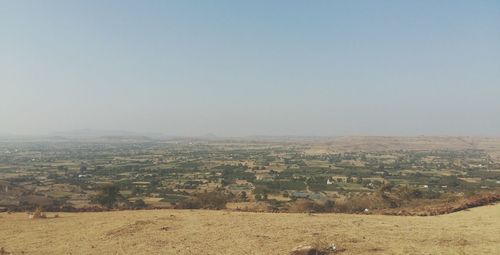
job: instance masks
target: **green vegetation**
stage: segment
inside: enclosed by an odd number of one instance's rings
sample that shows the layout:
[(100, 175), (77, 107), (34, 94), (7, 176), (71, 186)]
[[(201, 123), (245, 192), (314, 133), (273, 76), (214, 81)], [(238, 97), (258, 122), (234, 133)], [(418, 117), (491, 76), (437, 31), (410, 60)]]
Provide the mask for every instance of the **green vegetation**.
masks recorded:
[(139, 143), (59, 142), (0, 142), (0, 207), (16, 210), (25, 210), (42, 207), (46, 210), (81, 210), (119, 208), (194, 208), (223, 209), (227, 203), (255, 202), (264, 203), (274, 210), (293, 210), (294, 204), (302, 204), (294, 207), (310, 211), (357, 211), (368, 208), (398, 208), (419, 200), (427, 203), (459, 194), (467, 196), (482, 192), (498, 192), (500, 185), (500, 164), (493, 159), (488, 152), (480, 149), (430, 150), (397, 150), (347, 151), (324, 153), (306, 153), (313, 145), (304, 143), (175, 140)]

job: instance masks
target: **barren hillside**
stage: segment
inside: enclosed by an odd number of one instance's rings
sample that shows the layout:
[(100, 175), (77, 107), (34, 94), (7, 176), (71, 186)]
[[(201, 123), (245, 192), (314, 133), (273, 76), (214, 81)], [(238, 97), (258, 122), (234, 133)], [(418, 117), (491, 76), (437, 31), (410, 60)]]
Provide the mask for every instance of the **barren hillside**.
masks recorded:
[(500, 204), (492, 206), (486, 206), (452, 214), (429, 217), (412, 217), (369, 215), (324, 214), (283, 214), (231, 212), (227, 211), (179, 210), (129, 211), (86, 213), (61, 213), (57, 219), (51, 212), (46, 219), (29, 219), (27, 213), (0, 214), (0, 247), (12, 254), (288, 254), (291, 249), (301, 244), (328, 243), (335, 243), (339, 250), (338, 254), (500, 254), (500, 244), (497, 239), (500, 235)]

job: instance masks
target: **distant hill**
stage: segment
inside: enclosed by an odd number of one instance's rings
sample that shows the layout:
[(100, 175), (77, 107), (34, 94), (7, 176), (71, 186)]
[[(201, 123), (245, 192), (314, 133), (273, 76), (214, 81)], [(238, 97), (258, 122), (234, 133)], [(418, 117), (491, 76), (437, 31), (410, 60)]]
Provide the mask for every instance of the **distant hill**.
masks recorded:
[(61, 132), (53, 132), (50, 137), (45, 137), (49, 139), (52, 138), (56, 140), (66, 139), (76, 141), (94, 142), (105, 143), (114, 143), (118, 142), (123, 143), (150, 142), (157, 140), (163, 139), (160, 134), (151, 134), (151, 136), (144, 134), (129, 131), (117, 130), (104, 130), (84, 129), (80, 129), (82, 130), (77, 130)]
[(51, 133), (50, 136), (57, 136), (70, 138), (85, 139), (102, 137), (113, 136), (140, 136), (141, 134), (134, 132), (119, 130), (107, 130), (85, 129), (79, 129), (81, 130), (64, 131)]

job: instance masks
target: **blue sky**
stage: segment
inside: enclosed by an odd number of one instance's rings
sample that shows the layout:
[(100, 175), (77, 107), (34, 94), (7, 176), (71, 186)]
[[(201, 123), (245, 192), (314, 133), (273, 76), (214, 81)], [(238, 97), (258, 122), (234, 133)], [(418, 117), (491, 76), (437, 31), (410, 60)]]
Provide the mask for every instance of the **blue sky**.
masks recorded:
[(0, 133), (29, 134), (45, 134), (56, 131), (87, 129), (123, 130), (181, 135), (198, 135), (212, 133), (223, 136), (268, 135), (500, 135), (500, 1), (0, 1)]

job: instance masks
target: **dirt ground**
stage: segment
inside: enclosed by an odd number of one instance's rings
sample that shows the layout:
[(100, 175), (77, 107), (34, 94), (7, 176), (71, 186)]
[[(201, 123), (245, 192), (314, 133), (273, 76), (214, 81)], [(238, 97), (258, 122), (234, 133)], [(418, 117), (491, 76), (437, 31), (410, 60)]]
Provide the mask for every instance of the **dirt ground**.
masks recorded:
[(29, 219), (27, 213), (0, 213), (0, 247), (12, 254), (288, 254), (291, 249), (301, 244), (334, 243), (341, 251), (337, 254), (500, 254), (500, 203), (446, 215), (425, 217), (331, 214), (288, 214), (229, 212), (231, 211), (177, 210), (128, 211), (88, 213), (59, 213), (59, 218), (53, 218), (54, 213), (48, 213), (49, 219)]

